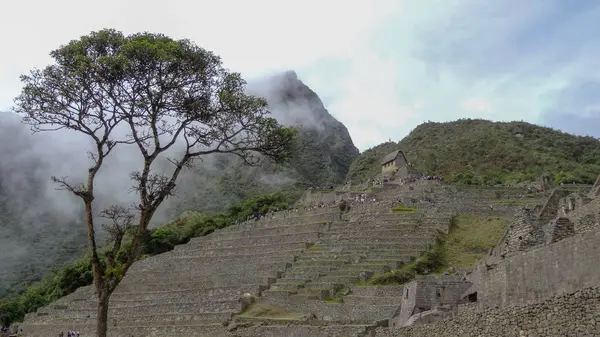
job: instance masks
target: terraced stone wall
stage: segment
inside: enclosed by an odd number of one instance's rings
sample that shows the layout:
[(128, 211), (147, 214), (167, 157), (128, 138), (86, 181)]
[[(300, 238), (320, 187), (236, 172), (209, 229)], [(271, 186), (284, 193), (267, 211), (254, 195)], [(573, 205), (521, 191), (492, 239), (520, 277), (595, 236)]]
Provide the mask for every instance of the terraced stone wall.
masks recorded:
[(544, 302), (523, 306), (512, 307), (499, 310), (490, 310), (483, 312), (479, 312), (472, 310), (460, 310), (457, 316), (437, 323), (396, 329), (392, 328), (380, 328), (376, 330), (374, 337), (428, 337), (433, 336), (456, 337), (519, 337), (523, 336), (530, 337), (600, 336), (600, 287), (589, 287), (570, 293), (556, 296)]
[(600, 230), (600, 198), (596, 198), (592, 200), (587, 204), (575, 209), (573, 212), (568, 213), (568, 216), (574, 224), (576, 233), (577, 232), (597, 231)]
[(545, 243), (545, 234), (533, 213), (530, 209), (520, 209), (515, 214), (514, 220), (510, 225), (504, 240), (500, 249), (500, 254), (507, 256), (522, 252)]
[(555, 189), (550, 196), (546, 202), (538, 215), (539, 221), (542, 225), (547, 223), (553, 219), (558, 215), (559, 211), (560, 200), (568, 196), (569, 192), (568, 190), (559, 189)]
[(478, 301), (482, 309), (493, 308), (502, 308), (515, 305), (524, 305), (530, 303), (542, 301), (558, 294), (572, 292), (585, 287), (600, 285), (600, 274), (597, 260), (600, 255), (600, 232), (590, 232), (576, 235), (552, 244), (511, 256), (489, 270), (485, 263), (478, 263), (471, 282), (478, 284)]
[(463, 281), (461, 277), (447, 276), (432, 276), (420, 280), (416, 280), (407, 284), (402, 297), (401, 308), (397, 315), (389, 320), (389, 325), (400, 327), (414, 315), (422, 312), (449, 305), (453, 306), (460, 301), (462, 294), (471, 286), (471, 282)]

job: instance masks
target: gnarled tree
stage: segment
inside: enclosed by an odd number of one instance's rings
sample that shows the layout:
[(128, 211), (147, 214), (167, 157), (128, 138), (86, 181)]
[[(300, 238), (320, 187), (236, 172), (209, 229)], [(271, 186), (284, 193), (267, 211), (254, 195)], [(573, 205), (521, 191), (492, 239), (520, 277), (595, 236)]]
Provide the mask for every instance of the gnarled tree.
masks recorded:
[[(70, 182), (67, 178), (52, 177), (54, 181), (83, 200), (95, 287), (99, 302), (97, 316), (97, 336), (106, 336), (107, 328), (109, 297), (139, 254), (141, 238), (157, 209), (165, 199), (174, 194), (177, 179), (181, 172), (197, 158), (214, 153), (227, 153), (239, 156), (249, 165), (258, 165), (262, 157), (281, 163), (290, 158), (296, 130), (280, 126), (275, 119), (270, 118), (266, 100), (245, 94), (245, 82), (239, 74), (230, 72), (223, 68), (219, 57), (187, 40), (175, 40), (159, 34), (143, 33), (126, 36), (120, 32), (109, 29), (91, 33), (50, 53), (56, 63), (41, 69), (36, 69), (21, 77), (24, 87), (20, 95), (15, 100), (15, 111), (23, 115), (23, 121), (31, 126), (34, 132), (68, 130), (84, 134), (94, 141), (94, 147), (89, 153), (90, 163), (86, 184)], [(114, 221), (107, 228), (115, 244), (104, 259), (98, 252), (95, 230), (93, 201), (96, 177), (107, 157), (119, 146), (135, 146), (141, 154), (140, 169), (131, 174), (134, 189), (139, 196), (131, 245), (121, 246), (123, 229), (131, 225), (132, 217), (125, 208), (112, 208), (104, 211), (103, 215)], [(169, 173), (159, 173), (153, 166), (162, 155), (173, 165)]]

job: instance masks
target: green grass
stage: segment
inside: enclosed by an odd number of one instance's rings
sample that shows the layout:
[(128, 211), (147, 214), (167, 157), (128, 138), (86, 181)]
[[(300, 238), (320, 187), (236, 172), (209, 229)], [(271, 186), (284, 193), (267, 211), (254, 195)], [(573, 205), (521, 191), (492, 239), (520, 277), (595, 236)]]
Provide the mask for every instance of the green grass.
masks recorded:
[(469, 215), (458, 215), (453, 218), (449, 234), (440, 237), (441, 244), (439, 248), (442, 258), (443, 269), (447, 269), (451, 267), (460, 268), (470, 268), (474, 267), (476, 261), (486, 256), (489, 250), (495, 246), (504, 234), (511, 221), (511, 217), (489, 217)]
[(460, 215), (453, 218), (449, 233), (445, 234), (440, 233), (437, 238), (436, 245), (409, 264), (404, 265), (393, 271), (374, 275), (365, 285), (381, 285), (404, 284), (412, 281), (427, 270), (429, 274), (442, 273), (453, 267), (457, 269), (474, 267), (476, 261), (486, 256), (490, 249), (496, 245), (505, 232), (511, 220), (511, 217), (486, 217), (470, 215)]
[(379, 285), (402, 284), (408, 283), (417, 277), (417, 275), (424, 275), (426, 270), (430, 273), (438, 270), (442, 264), (442, 255), (441, 257), (439, 246), (437, 246), (422, 254), (422, 255), (409, 264), (404, 265), (393, 271), (374, 275), (371, 279), (366, 282), (370, 285)]

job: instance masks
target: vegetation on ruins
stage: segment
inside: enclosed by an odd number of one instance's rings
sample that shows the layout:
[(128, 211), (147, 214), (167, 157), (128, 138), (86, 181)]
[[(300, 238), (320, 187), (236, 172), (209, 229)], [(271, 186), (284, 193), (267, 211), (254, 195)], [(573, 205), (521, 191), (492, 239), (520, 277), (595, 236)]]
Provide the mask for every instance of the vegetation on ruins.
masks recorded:
[(417, 208), (413, 207), (409, 207), (400, 203), (392, 208), (392, 212), (395, 213), (412, 213), (417, 211)]
[(449, 234), (441, 236), (442, 243), (439, 248), (442, 258), (442, 264), (445, 269), (452, 267), (459, 269), (464, 268), (473, 268), (476, 261), (486, 256), (491, 248), (495, 247), (506, 231), (512, 219), (511, 217), (490, 216), (490, 217), (465, 214), (461, 214), (453, 218), (450, 227)]
[[(82, 184), (69, 181), (67, 177), (52, 177), (53, 181), (61, 188), (81, 198), (85, 208), (85, 220), (93, 279), (98, 300), (97, 323), (97, 336), (106, 336), (109, 298), (129, 268), (140, 254), (144, 235), (155, 212), (165, 199), (174, 194), (177, 179), (182, 171), (200, 157), (216, 153), (224, 153), (236, 155), (249, 165), (258, 165), (263, 157), (282, 164), (291, 157), (296, 132), (295, 128), (284, 128), (269, 116), (270, 111), (264, 99), (245, 94), (245, 82), (240, 76), (223, 68), (219, 57), (187, 40), (174, 40), (159, 34), (143, 33), (126, 36), (116, 30), (102, 30), (73, 41), (50, 53), (56, 63), (42, 70), (36, 69), (21, 77), (24, 87), (21, 94), (15, 99), (16, 111), (24, 116), (23, 120), (34, 132), (53, 131), (64, 129), (86, 135), (95, 145), (88, 154), (91, 161), (86, 182)], [(111, 248), (103, 252), (97, 248), (95, 223), (97, 212), (93, 205), (96, 177), (115, 148), (122, 146), (137, 146), (143, 159), (140, 165), (140, 170), (132, 173), (133, 189), (139, 196), (139, 204), (132, 207), (113, 205), (99, 214), (108, 221), (104, 228), (113, 239)], [(157, 158), (167, 156), (173, 170), (169, 173), (156, 173)], [(122, 245), (125, 234), (131, 230), (135, 231), (129, 246)]]
[(357, 183), (377, 175), (381, 170), (379, 160), (386, 154), (397, 149), (401, 149), (418, 172), (428, 175), (443, 175), (446, 181), (461, 184), (479, 184), (492, 185), (502, 183), (514, 183), (538, 180), (542, 174), (548, 174), (554, 183), (581, 183), (592, 184), (600, 170), (600, 141), (592, 137), (575, 136), (552, 129), (523, 122), (494, 122), (477, 119), (461, 119), (456, 121), (444, 123), (429, 122), (419, 125), (407, 136), (397, 144), (388, 142), (365, 151), (352, 163), (347, 178)]
[(404, 284), (411, 281), (420, 275), (435, 273), (440, 273), (448, 271), (453, 272), (460, 269), (475, 267), (476, 261), (486, 256), (490, 249), (494, 247), (503, 236), (511, 220), (511, 217), (501, 217), (497, 216), (489, 217), (465, 214), (461, 214), (452, 218), (448, 234), (439, 233), (436, 240), (436, 245), (408, 264), (403, 265), (395, 270), (374, 276), (367, 282), (372, 285)]
[[(158, 254), (171, 250), (177, 245), (186, 243), (193, 237), (207, 235), (217, 229), (225, 227), (237, 221), (245, 220), (256, 211), (263, 214), (280, 209), (286, 209), (298, 198), (299, 192), (295, 190), (288, 190), (249, 198), (230, 207), (227, 211), (216, 214), (206, 214), (193, 212), (187, 213), (167, 224), (149, 230), (144, 233), (141, 245), (141, 258)], [(0, 325), (8, 326), (14, 322), (22, 320), (25, 314), (31, 312), (75, 291), (79, 287), (91, 285), (93, 281), (91, 261), (88, 254), (62, 269), (54, 269), (40, 281), (30, 285), (24, 292), (0, 299)], [(124, 246), (130, 246), (133, 232), (129, 231), (124, 240)]]
[(423, 275), (438, 271), (442, 266), (443, 258), (440, 251), (439, 244), (435, 245), (437, 246), (426, 251), (420, 256), (414, 259), (411, 263), (405, 264), (395, 270), (377, 275), (374, 275), (368, 282), (369, 285), (378, 285), (403, 284), (413, 280), (418, 275)]

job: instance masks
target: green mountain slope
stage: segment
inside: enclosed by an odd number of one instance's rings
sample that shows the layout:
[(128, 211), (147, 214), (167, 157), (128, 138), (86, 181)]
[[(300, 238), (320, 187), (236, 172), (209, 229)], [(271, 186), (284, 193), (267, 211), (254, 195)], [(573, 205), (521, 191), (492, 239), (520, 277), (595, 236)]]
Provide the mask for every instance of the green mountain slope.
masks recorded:
[[(593, 183), (600, 169), (600, 140), (590, 137), (576, 136), (552, 129), (523, 122), (494, 122), (483, 120), (462, 119), (457, 121), (445, 123), (425, 123), (420, 125), (397, 144), (397, 148), (402, 149), (411, 163), (422, 173), (430, 175), (443, 175), (447, 180), (460, 183), (487, 184), (506, 183), (537, 180), (543, 174), (548, 174), (555, 183), (566, 182)], [(377, 159), (394, 148), (394, 144), (385, 143), (363, 153), (352, 164), (347, 178), (356, 180), (370, 174), (376, 174), (379, 170)]]
[(184, 175), (178, 183), (179, 193), (169, 204), (169, 215), (173, 217), (182, 212), (188, 210), (217, 212), (243, 199), (261, 194), (270, 193), (279, 189), (297, 186), (329, 186), (343, 183), (353, 160), (360, 154), (354, 145), (346, 127), (328, 113), (318, 95), (298, 79), (297, 75), (292, 71), (270, 77), (263, 82), (249, 86), (250, 93), (266, 98), (275, 117), (283, 124), (295, 125), (300, 128), (297, 147), (299, 151), (288, 167), (278, 167), (266, 162), (260, 167), (247, 167), (238, 158), (230, 156), (214, 156)]
[[(328, 186), (343, 182), (351, 163), (359, 153), (344, 125), (327, 112), (318, 96), (299, 79), (294, 72), (285, 72), (248, 88), (251, 93), (267, 98), (274, 117), (284, 124), (300, 126), (298, 154), (289, 167), (280, 167), (267, 163), (260, 167), (245, 167), (238, 158), (224, 155), (206, 158), (184, 174), (178, 182), (178, 195), (168, 199), (163, 208), (162, 222), (186, 210), (219, 212), (243, 199), (298, 185)], [(85, 246), (85, 228), (75, 219), (70, 219), (59, 209), (49, 209), (45, 194), (49, 177), (63, 173), (54, 171), (48, 163), (52, 161), (52, 151), (44, 158), (45, 151), (32, 151), (43, 147), (32, 139), (27, 128), (14, 119), (0, 119), (0, 213), (0, 249), (0, 296), (10, 288), (14, 290), (13, 282), (24, 283), (40, 277), (52, 267), (59, 267), (78, 257), (75, 253)], [(57, 191), (50, 196), (62, 199), (67, 199), (66, 192)], [(19, 180), (14, 177), (18, 172)]]

